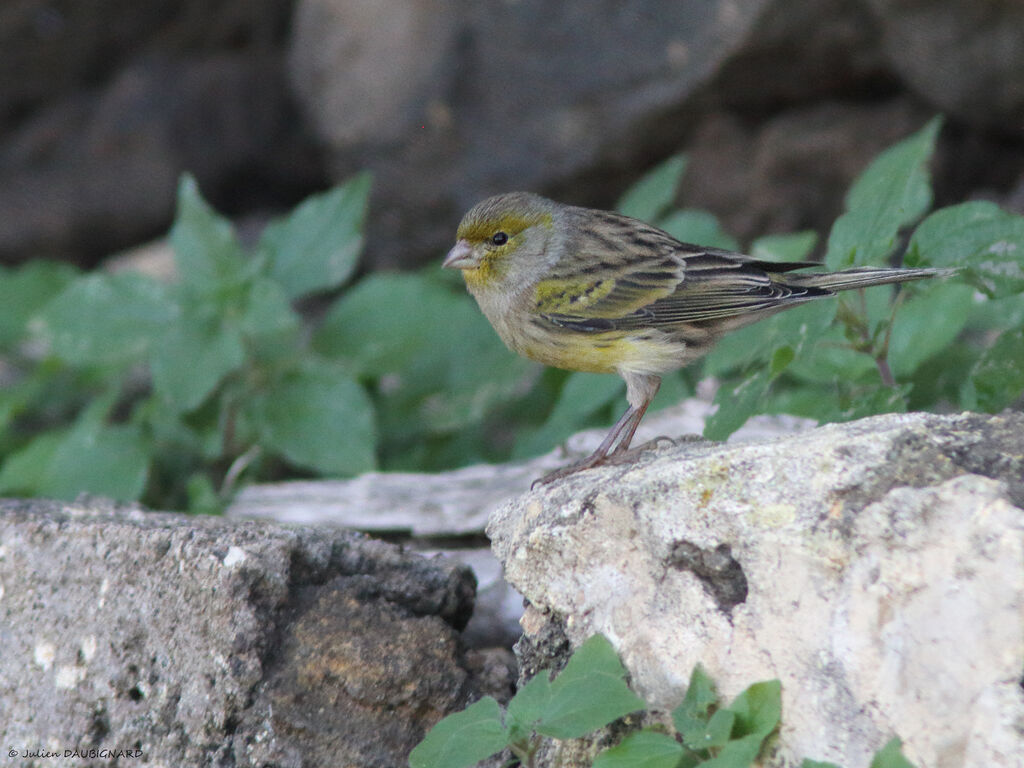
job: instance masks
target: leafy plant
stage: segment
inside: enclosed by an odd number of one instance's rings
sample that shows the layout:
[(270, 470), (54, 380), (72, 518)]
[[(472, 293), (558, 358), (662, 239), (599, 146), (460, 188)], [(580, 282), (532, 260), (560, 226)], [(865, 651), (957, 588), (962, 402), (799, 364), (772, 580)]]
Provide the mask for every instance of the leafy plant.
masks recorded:
[[(719, 408), (706, 425), (705, 436), (722, 440), (756, 412), (790, 413), (826, 421), (841, 421), (894, 410), (977, 408), (994, 412), (1015, 402), (1024, 391), (1024, 348), (1017, 344), (1024, 334), (1024, 218), (1007, 214), (990, 203), (970, 203), (941, 209), (923, 219), (933, 199), (926, 169), (939, 127), (937, 119), (879, 156), (854, 184), (846, 198), (847, 211), (836, 221), (828, 240), (824, 264), (831, 269), (883, 264), (898, 254), (907, 229), (916, 226), (903, 255), (905, 265), (961, 268), (955, 277), (847, 293), (835, 300), (815, 302), (786, 312), (728, 336), (705, 360), (704, 373), (718, 377), (722, 383), (715, 400)], [(792, 249), (780, 256), (804, 259), (807, 250)], [(761, 241), (752, 248), (757, 253), (765, 244)]]
[[(598, 633), (583, 643), (572, 656), (564, 669), (553, 681), (542, 671), (516, 693), (504, 711), (492, 697), (483, 698), (462, 711), (442, 719), (410, 753), (409, 768), (467, 768), (506, 748), (527, 768), (533, 766), (544, 736), (558, 740), (581, 738), (630, 713), (647, 709), (645, 702), (630, 691), (625, 682), (625, 671), (608, 639)], [(670, 713), (674, 731), (653, 726), (628, 734), (619, 743), (599, 753), (593, 763), (594, 768), (744, 768), (751, 766), (779, 724), (781, 713), (781, 685), (776, 679), (751, 685), (726, 708), (719, 703), (713, 682), (699, 665), (693, 671), (683, 701)], [(900, 753), (899, 739), (894, 739), (877, 754), (871, 768), (913, 768)], [(838, 768), (829, 764), (805, 760), (801, 768)]]
[[(361, 225), (370, 178), (363, 176), (303, 204), (287, 218), (269, 225), (254, 250), (244, 249), (230, 224), (204, 202), (193, 179), (184, 177), (179, 189), (178, 215), (170, 236), (179, 278), (172, 286), (135, 272), (70, 276), (62, 273), (22, 317), (37, 348), (45, 350), (41, 364), (32, 365), (39, 353), (17, 346), (17, 333), (7, 338), (9, 355), (25, 373), (12, 390), (5, 393), (8, 456), (0, 471), (0, 491), (69, 497), (85, 491), (126, 499), (138, 499), (149, 485), (154, 499), (162, 495), (178, 500), (191, 489), (193, 501), (210, 502), (211, 468), (219, 464), (227, 477), (236, 477), (241, 465), (262, 453), (320, 472), (354, 472), (372, 468), (374, 423), (369, 397), (341, 364), (304, 353), (300, 319), (289, 302), (304, 293), (335, 288), (350, 277), (361, 242)], [(19, 394), (51, 391), (62, 379), (79, 382), (51, 420), (42, 411), (39, 400)], [(18, 439), (26, 423), (51, 424), (23, 442)], [(301, 237), (313, 218), (331, 225), (316, 228), (316, 238)], [(31, 265), (12, 279), (24, 282), (40, 270)], [(356, 439), (336, 440), (340, 432)]]
[(183, 177), (178, 194), (178, 211), (170, 237), (178, 278), (170, 285), (136, 272), (81, 274), (70, 268), (39, 263), (0, 272), (0, 351), (12, 382), (0, 394), (0, 492), (72, 498), (83, 492), (201, 511), (217, 510), (242, 478), (272, 478), (282, 474), (353, 475), (381, 466), (424, 465), (423, 454), (445, 455), (443, 443), (460, 440), (464, 458), (485, 444), (483, 418), (527, 384), (533, 368), (506, 352), (462, 289), (438, 274), (372, 275), (340, 295), (317, 324), (305, 322), (295, 308), (296, 301), (342, 287), (352, 278), (363, 243), (362, 233), (370, 178), (363, 174), (326, 193), (312, 197), (289, 214), (269, 224), (254, 247), (244, 247), (231, 224), (204, 201), (193, 178)]

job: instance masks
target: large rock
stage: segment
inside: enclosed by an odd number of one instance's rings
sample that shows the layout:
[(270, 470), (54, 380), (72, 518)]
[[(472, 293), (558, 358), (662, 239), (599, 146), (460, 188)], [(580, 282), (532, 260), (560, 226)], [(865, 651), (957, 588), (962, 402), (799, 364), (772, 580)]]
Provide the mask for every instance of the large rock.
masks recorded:
[(996, 416), (886, 415), (767, 442), (729, 445), (692, 443), (641, 453), (636, 461), (580, 473), (507, 503), (487, 528), (509, 581), (528, 598), (524, 670), (551, 665), (550, 656), (567, 652), (557, 645), (563, 634), (574, 644), (601, 631), (615, 643), (637, 689), (654, 707), (670, 708), (679, 702), (694, 664), (704, 664), (727, 700), (754, 681), (778, 677), (783, 685), (783, 726), (768, 766), (795, 765), (804, 757), (860, 767), (894, 734), (904, 739), (906, 756), (918, 766), (1024, 766), (1024, 413)]
[(260, 206), (282, 207), (305, 195), (325, 178), (313, 145), (298, 116), (286, 82), (283, 54), (291, 8), (289, 0), (217, 0), (194, 7), (168, 0), (126, 5), (115, 0), (75, 3), (18, 0), (0, 9), (0, 225), (0, 264), (47, 256), (88, 263), (166, 231), (173, 215), (177, 178), (185, 171), (195, 174), (218, 207), (248, 212)]
[(0, 128), (36, 106), (107, 77), (135, 59), (142, 49), (160, 56), (182, 51), (211, 51), (248, 44), (264, 45), (284, 36), (291, 4), (280, 0), (208, 0), (201, 9), (171, 0), (124, 4), (118, 0), (93, 0), (89, 3), (55, 2), (48, 0), (13, 0), (4, 4), (0, 17), (0, 87)]
[[(64, 505), (0, 500), (0, 741), (6, 749), (37, 751), (141, 749), (141, 755), (120, 762), (172, 766), (390, 766), (403, 764), (408, 751), (442, 715), (465, 706), (478, 689), (457, 633), (472, 610), (474, 582), (469, 570), (424, 558), (350, 532), (104, 508), (94, 503)], [(41, 756), (18, 765), (51, 765), (51, 759)], [(95, 761), (74, 764), (116, 764), (99, 755)]]
[[(528, 462), (497, 465), (475, 465), (440, 474), (376, 472), (345, 480), (308, 480), (248, 485), (238, 493), (225, 513), (229, 517), (269, 520), (276, 522), (334, 526), (397, 537), (418, 549), (432, 549), (443, 543), (445, 556), (470, 566), (479, 581), (473, 616), (463, 635), (470, 647), (510, 646), (519, 638), (523, 599), (501, 577), (501, 566), (483, 540), (484, 527), (490, 516), (509, 500), (526, 491), (535, 479), (570, 461), (590, 454), (603, 440), (607, 429), (594, 429), (571, 436), (563, 447)], [(636, 437), (637, 444), (663, 435), (699, 434), (714, 407), (708, 398), (692, 398), (649, 415), (639, 427)], [(793, 417), (760, 415), (752, 418), (729, 439), (733, 442), (780, 435), (811, 427), (814, 422)]]
[(888, 66), (902, 78), (912, 91), (920, 95), (936, 108), (954, 115), (965, 121), (1009, 136), (1020, 137), (1024, 116), (1024, 5), (1018, 2), (979, 2), (971, 0), (867, 0), (867, 4), (876, 14), (882, 34), (882, 46)]
[[(551, 4), (542, 0), (420, 0), (372, 7), (348, 0), (298, 0), (291, 52), (290, 75), (308, 118), (327, 145), (337, 177), (369, 165), (376, 175), (367, 258), (376, 264), (409, 264), (411, 242), (424, 259), (447, 245), (460, 214), (485, 195), (520, 188), (549, 193), (568, 202), (607, 205), (654, 160), (708, 138), (707, 122), (735, 121), (743, 141), (703, 145), (720, 165), (717, 173), (691, 169), (688, 203), (722, 214), (751, 210), (745, 220), (727, 222), (744, 239), (789, 227), (827, 228), (840, 212), (845, 189), (876, 153), (944, 110), (981, 132), (955, 141), (967, 145), (939, 149), (955, 169), (940, 177), (940, 200), (965, 198), (978, 184), (1009, 185), (1000, 168), (1019, 163), (1020, 62), (1024, 57), (1024, 27), (1013, 4), (948, 0), (927, 3), (880, 0), (690, 0), (641, 0)], [(1009, 144), (984, 137), (994, 127), (1013, 136)], [(952, 33), (964, 20), (966, 40)], [(375, 13), (387, 13), (390, 24), (379, 24)], [(733, 204), (716, 204), (730, 192)], [(976, 186), (962, 190), (963, 178)]]
[[(855, 104), (826, 101), (789, 109), (753, 126), (733, 112), (713, 112), (700, 119), (686, 148), (690, 161), (679, 192), (681, 205), (713, 211), (720, 219), (725, 230), (745, 241), (769, 233), (793, 232), (809, 228), (825, 233), (843, 208), (843, 202), (849, 185), (879, 152), (919, 129), (931, 115), (912, 100), (904, 98)], [(967, 189), (952, 194), (970, 194)]]
[(524, 187), (571, 202), (607, 206), (646, 169), (673, 152), (692, 148), (704, 158), (691, 167), (682, 203), (713, 210), (742, 239), (801, 226), (824, 230), (833, 222), (851, 180), (879, 150), (941, 111), (954, 117), (938, 149), (937, 201), (954, 202), (979, 194), (1001, 200), (1020, 173), (1024, 144), (1020, 131), (1024, 34), (1020, 3), (966, 0), (687, 0), (597, 0), (588, 4), (493, 0), (216, 0), (196, 6), (163, 0), (134, 4), (105, 0), (86, 3), (8, 0), (0, 15), (0, 263), (43, 256), (89, 263), (165, 231), (172, 217), (175, 179), (191, 170), (218, 208), (237, 215), (278, 211), (358, 169), (376, 173), (365, 260), (372, 266), (419, 264), (438, 257), (464, 209), (486, 194)]

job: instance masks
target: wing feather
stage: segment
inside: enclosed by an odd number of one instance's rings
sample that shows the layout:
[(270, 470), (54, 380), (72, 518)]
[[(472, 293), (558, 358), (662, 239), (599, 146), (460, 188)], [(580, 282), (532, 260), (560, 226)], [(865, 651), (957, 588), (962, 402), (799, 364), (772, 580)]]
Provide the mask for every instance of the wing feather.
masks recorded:
[[(732, 252), (682, 243), (660, 230), (627, 217), (607, 213), (602, 217), (601, 237), (590, 236), (582, 227), (576, 237), (578, 249), (570, 262), (558, 265), (534, 290), (534, 312), (557, 327), (586, 332), (597, 332), (655, 327), (671, 331), (678, 326), (760, 313), (832, 293), (829, 289), (783, 282), (774, 275), (814, 265), (807, 262), (770, 263)], [(592, 253), (581, 270), (579, 254)], [(609, 241), (618, 244), (619, 250), (610, 250)]]

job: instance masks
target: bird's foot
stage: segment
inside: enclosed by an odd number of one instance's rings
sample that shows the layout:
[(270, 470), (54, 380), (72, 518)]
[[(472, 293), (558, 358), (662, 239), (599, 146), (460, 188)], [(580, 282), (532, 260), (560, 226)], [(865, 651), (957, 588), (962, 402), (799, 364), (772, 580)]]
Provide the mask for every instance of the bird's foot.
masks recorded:
[(595, 467), (609, 462), (609, 456), (594, 454), (582, 460), (573, 464), (560, 468), (546, 474), (534, 481), (531, 485), (531, 490), (535, 489), (539, 486), (547, 485), (553, 482), (581, 471)]

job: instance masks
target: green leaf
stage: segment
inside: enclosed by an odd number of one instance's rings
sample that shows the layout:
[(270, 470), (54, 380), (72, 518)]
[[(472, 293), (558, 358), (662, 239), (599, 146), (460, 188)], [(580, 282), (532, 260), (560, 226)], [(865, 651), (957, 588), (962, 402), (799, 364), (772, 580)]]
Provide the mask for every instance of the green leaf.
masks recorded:
[(209, 399), (193, 412), (185, 415), (170, 408), (153, 394), (137, 404), (133, 412), (133, 420), (143, 425), (157, 451), (156, 457), (162, 467), (171, 466), (169, 472), (176, 477), (182, 477), (193, 470), (198, 461), (215, 462), (225, 458), (225, 437), (231, 437), (222, 429), (226, 419), (217, 417), (231, 405), (226, 398)]
[(123, 501), (137, 500), (145, 487), (150, 459), (150, 448), (136, 425), (107, 426), (89, 419), (81, 419), (72, 429), (43, 433), (35, 438), (24, 448), (8, 457), (0, 472), (0, 492), (44, 496), (68, 500), (73, 500), (83, 493), (100, 495)]
[(787, 346), (792, 348), (797, 362), (806, 349), (810, 348), (832, 323), (836, 315), (838, 305), (835, 299), (827, 298), (795, 307), (726, 335), (704, 359), (704, 375), (723, 376), (755, 363), (769, 361), (778, 347)]
[(189, 411), (197, 407), (216, 387), (225, 376), (241, 366), (246, 356), (240, 334), (236, 329), (192, 315), (183, 315), (174, 322), (154, 346), (151, 357), (151, 369), (155, 394), (176, 411)]
[(409, 755), (408, 762), (410, 768), (467, 768), (503, 749), (507, 743), (506, 733), (501, 721), (501, 710), (496, 700), (489, 696), (481, 699), (464, 710), (445, 717), (435, 725)]
[(802, 381), (816, 383), (855, 382), (867, 379), (873, 382), (878, 379), (878, 372), (875, 360), (868, 354), (852, 348), (841, 326), (835, 325), (823, 333), (807, 353), (794, 360), (787, 370), (787, 374)]
[(733, 736), (758, 736), (763, 739), (777, 728), (781, 715), (781, 684), (779, 680), (772, 680), (753, 684), (740, 694), (730, 705), (728, 709), (736, 714), (736, 722), (733, 732)]
[(984, 334), (993, 329), (1005, 329), (1024, 325), (1024, 293), (1013, 295), (1000, 299), (987, 299), (983, 301), (976, 301), (972, 305), (967, 328), (971, 331)]
[(727, 709), (722, 709), (717, 711), (704, 723), (698, 717), (687, 723), (685, 716), (679, 718), (679, 723), (686, 725), (685, 730), (679, 729), (683, 742), (687, 747), (694, 750), (713, 749), (721, 748), (729, 742), (736, 717), (734, 713)]
[(991, 202), (974, 201), (941, 209), (928, 216), (916, 230), (908, 247), (907, 264), (928, 264), (938, 266), (964, 267), (963, 278), (993, 298), (1000, 298), (1024, 292), (1024, 217), (1007, 213)]
[(768, 235), (757, 239), (751, 244), (750, 255), (758, 259), (776, 262), (794, 262), (806, 259), (816, 244), (818, 236), (814, 230), (806, 230), (801, 232), (784, 234)]
[(653, 222), (659, 217), (672, 205), (678, 186), (687, 166), (687, 159), (685, 155), (680, 154), (671, 157), (651, 170), (629, 189), (618, 201), (617, 208), (623, 214), (649, 222)]
[(710, 711), (717, 701), (714, 684), (701, 665), (697, 664), (692, 671), (687, 689), (682, 701), (672, 712), (673, 723), (686, 744), (703, 742)]
[(535, 365), (507, 349), (474, 302), (463, 293), (455, 293), (438, 280), (421, 272), (410, 274), (375, 274), (353, 286), (330, 310), (322, 326), (313, 337), (314, 348), (328, 356), (342, 359), (359, 377), (380, 379), (382, 431), (386, 434), (403, 433), (408, 440), (410, 429), (437, 434), (453, 433), (480, 421), (487, 412), (507, 402), (537, 369)]
[(701, 768), (750, 768), (760, 751), (763, 739), (755, 735), (749, 735), (742, 738), (731, 740), (720, 750), (716, 756), (699, 764)]
[(873, 388), (857, 392), (850, 405), (833, 418), (838, 421), (849, 421), (883, 413), (906, 412), (907, 408), (907, 400), (912, 384), (899, 384), (894, 387), (885, 386), (880, 382)]
[(675, 739), (665, 734), (649, 730), (643, 730), (627, 736), (617, 745), (600, 753), (593, 762), (593, 768), (676, 768), (684, 754), (684, 750)]
[(812, 419), (824, 423), (841, 419), (842, 409), (840, 394), (835, 387), (790, 385), (773, 392), (772, 397), (765, 410), (766, 413), (777, 414), (787, 414)]
[(177, 214), (169, 236), (181, 284), (203, 296), (214, 294), (236, 286), (253, 277), (260, 265), (258, 260), (247, 259), (231, 223), (219, 214), (201, 197), (195, 178), (185, 173), (179, 182)]
[(698, 244), (702, 246), (721, 248), (734, 251), (739, 249), (739, 244), (737, 240), (723, 231), (717, 218), (712, 214), (703, 210), (685, 209), (674, 212), (657, 222), (658, 226), (682, 242)]
[(957, 283), (937, 283), (928, 290), (924, 290), (898, 306), (890, 337), (888, 359), (894, 376), (898, 379), (904, 379), (910, 376), (921, 363), (948, 347), (964, 328), (970, 316), (975, 291), (969, 286)]
[(361, 280), (332, 305), (314, 337), (314, 348), (324, 355), (344, 359), (358, 374), (376, 377), (405, 371), (419, 355), (438, 355), (437, 345), (447, 340), (457, 340), (463, 330), (458, 323), (465, 317), (482, 317), (469, 296), (454, 293), (448, 288), (421, 274), (400, 274), (376, 273)]
[(984, 352), (971, 373), (970, 380), (975, 390), (978, 407), (989, 412), (996, 412), (1010, 405), (1019, 399), (1024, 391), (1024, 328), (1016, 328), (1000, 335), (992, 346)]
[(24, 447), (8, 456), (0, 469), (0, 494), (32, 496), (44, 493), (43, 488), (50, 484), (50, 471), (55, 453), (67, 436), (67, 430), (61, 430), (41, 433), (35, 437)]
[(74, 267), (63, 263), (44, 261), (33, 261), (14, 269), (0, 268), (0, 348), (7, 348), (22, 340), (26, 332), (26, 327), (31, 317), (50, 300), (59, 293), (74, 279), (78, 272)]
[(248, 338), (257, 338), (276, 335), (285, 332), (290, 332), (300, 325), (300, 318), (293, 309), (281, 286), (272, 280), (265, 278), (257, 278), (252, 284), (239, 320), (239, 328)]
[(302, 329), (300, 316), (293, 309), (281, 286), (268, 278), (259, 277), (252, 282), (246, 294), (241, 314), (237, 321), (238, 328), (247, 342), (249, 354), (256, 358), (280, 358), (292, 355), (296, 349), (305, 349), (298, 339)]
[(901, 749), (901, 742), (899, 738), (893, 738), (877, 753), (870, 764), (870, 768), (914, 768), (913, 764), (908, 761), (902, 754)]
[(359, 376), (382, 380), (380, 389), (382, 425), (384, 434), (408, 433), (412, 424), (422, 433), (448, 434), (480, 421), (486, 413), (525, 389), (524, 385), (537, 366), (507, 350), (476, 305), (465, 293), (455, 293), (435, 278), (419, 273), (401, 275), (377, 274), (362, 280), (332, 307), (314, 338), (314, 347), (326, 356), (343, 359)]
[(839, 768), (841, 767), (831, 762), (821, 761), (816, 761), (808, 759), (804, 759), (799, 768)]
[(589, 424), (588, 420), (598, 411), (623, 396), (623, 380), (617, 376), (605, 376), (579, 372), (570, 374), (565, 383), (552, 411), (542, 427), (524, 433), (518, 438), (512, 458), (522, 458), (538, 455), (550, 449)]
[(795, 358), (795, 350), (790, 346), (786, 345), (778, 348), (773, 353), (769, 368), (769, 372), (772, 377), (778, 376), (792, 363)]
[(941, 123), (940, 118), (934, 118), (916, 133), (881, 153), (855, 182), (846, 198), (846, 212), (835, 223), (830, 234), (825, 262), (831, 271), (854, 266), (882, 263), (893, 250), (899, 230), (922, 216), (931, 205), (932, 195), (927, 168)]
[(187, 509), (190, 514), (202, 514), (211, 515), (223, 513), (224, 504), (208, 475), (201, 473), (194, 473), (188, 479), (186, 484), (187, 504)]
[(375, 469), (376, 432), (373, 407), (365, 391), (351, 376), (344, 366), (322, 361), (308, 361), (305, 365), (284, 375), (267, 389), (255, 395), (249, 406), (253, 424), (264, 447), (281, 454), (292, 463), (325, 474), (353, 475)]
[(677, 711), (682, 710), (702, 719), (706, 719), (711, 707), (717, 703), (717, 696), (714, 683), (701, 664), (697, 663), (692, 671), (687, 689), (684, 698)]
[(601, 634), (590, 637), (577, 649), (562, 672), (550, 686), (550, 697), (541, 720), (536, 727), (537, 732), (557, 739), (578, 738), (631, 712), (645, 708), (645, 703), (628, 688), (624, 680), (625, 671), (611, 643)]
[(37, 317), (35, 328), (48, 343), (53, 354), (74, 365), (85, 365), (128, 362), (139, 359), (165, 331), (166, 326), (176, 318), (178, 311), (166, 287), (152, 279), (137, 273), (123, 272), (114, 274), (94, 274), (75, 281), (48, 303)]
[(715, 394), (714, 403), (718, 409), (705, 421), (704, 438), (711, 440), (723, 440), (743, 426), (750, 417), (763, 411), (773, 378), (769, 370), (765, 368), (751, 373), (737, 383), (723, 383)]
[(372, 176), (368, 173), (361, 173), (328, 192), (308, 198), (288, 215), (269, 224), (264, 231), (258, 247), (268, 260), (271, 276), (283, 286), (288, 297), (293, 299), (307, 293), (335, 288), (347, 281), (354, 271), (364, 240), (363, 231)]
[(537, 724), (543, 717), (551, 697), (551, 689), (547, 671), (540, 671), (525, 685), (515, 694), (508, 704), (506, 721), (508, 726), (511, 740), (530, 736)]

